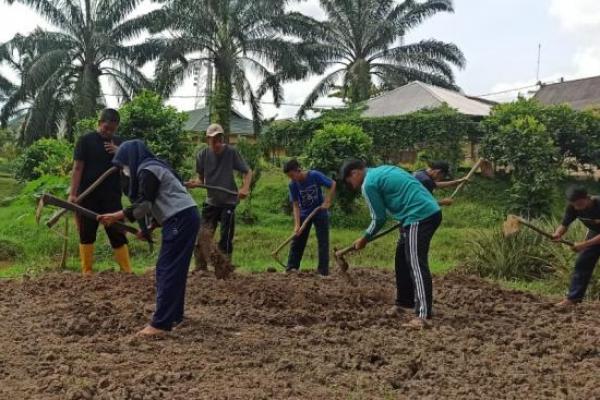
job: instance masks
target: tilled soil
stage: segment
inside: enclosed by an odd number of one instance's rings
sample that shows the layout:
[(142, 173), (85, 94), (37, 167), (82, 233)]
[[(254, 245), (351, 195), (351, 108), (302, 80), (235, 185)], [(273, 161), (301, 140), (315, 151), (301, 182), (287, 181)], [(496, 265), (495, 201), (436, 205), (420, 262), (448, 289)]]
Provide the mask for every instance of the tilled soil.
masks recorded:
[(343, 279), (321, 280), (308, 273), (295, 276), (271, 273), (247, 275), (236, 274), (228, 281), (219, 281), (211, 276), (190, 275), (185, 324), (166, 338), (154, 340), (136, 338), (132, 335), (149, 320), (154, 306), (153, 277), (102, 273), (87, 281), (74, 274), (53, 274), (30, 280), (0, 282), (0, 399), (377, 399), (425, 399), (587, 399), (600, 398), (600, 305), (592, 302), (567, 311), (553, 310), (551, 300), (515, 291), (505, 290), (476, 278), (455, 273), (435, 279), (435, 315), (433, 327), (419, 332), (401, 327), (412, 315), (386, 316), (386, 312), (393, 303), (393, 272), (370, 269), (353, 269), (359, 286), (350, 288)]

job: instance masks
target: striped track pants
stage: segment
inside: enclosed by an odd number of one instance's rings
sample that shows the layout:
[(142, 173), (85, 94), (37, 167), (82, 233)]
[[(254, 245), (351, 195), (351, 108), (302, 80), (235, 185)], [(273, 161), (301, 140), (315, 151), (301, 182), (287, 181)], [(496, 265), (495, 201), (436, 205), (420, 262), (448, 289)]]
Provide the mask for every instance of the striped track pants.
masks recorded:
[(414, 308), (416, 315), (421, 318), (430, 318), (432, 314), (432, 279), (428, 262), (428, 256), (431, 240), (442, 220), (442, 214), (439, 212), (426, 219), (402, 228), (396, 249), (395, 266), (397, 294), (396, 303), (399, 307)]

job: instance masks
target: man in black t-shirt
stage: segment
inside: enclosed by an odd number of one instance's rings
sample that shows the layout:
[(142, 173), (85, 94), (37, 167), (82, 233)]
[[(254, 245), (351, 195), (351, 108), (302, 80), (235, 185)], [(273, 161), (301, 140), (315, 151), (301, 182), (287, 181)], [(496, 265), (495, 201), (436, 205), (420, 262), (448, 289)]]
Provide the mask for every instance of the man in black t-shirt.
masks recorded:
[[(122, 140), (114, 135), (118, 127), (120, 119), (118, 112), (113, 109), (104, 109), (100, 115), (97, 131), (88, 133), (79, 138), (74, 151), (74, 164), (72, 174), (69, 201), (74, 202), (78, 196), (100, 177), (105, 172), (113, 166), (112, 161), (115, 152)], [(121, 190), (119, 173), (115, 173), (108, 178), (82, 201), (80, 205), (97, 213), (104, 214), (118, 211), (122, 209), (121, 200)], [(92, 274), (94, 246), (98, 226), (98, 222), (88, 218), (78, 218), (78, 223), (80, 242), (79, 248), (83, 275), (88, 276)], [(131, 272), (129, 253), (125, 234), (112, 227), (106, 227), (105, 229), (114, 252), (115, 258), (123, 272)]]
[(566, 234), (571, 223), (578, 219), (588, 228), (588, 233), (584, 241), (575, 243), (573, 250), (578, 253), (569, 291), (565, 299), (556, 305), (560, 307), (566, 307), (575, 305), (582, 301), (591, 278), (597, 262), (600, 257), (600, 198), (595, 196), (590, 196), (584, 187), (572, 187), (567, 192), (568, 205), (562, 222), (553, 235), (555, 240), (559, 240)]

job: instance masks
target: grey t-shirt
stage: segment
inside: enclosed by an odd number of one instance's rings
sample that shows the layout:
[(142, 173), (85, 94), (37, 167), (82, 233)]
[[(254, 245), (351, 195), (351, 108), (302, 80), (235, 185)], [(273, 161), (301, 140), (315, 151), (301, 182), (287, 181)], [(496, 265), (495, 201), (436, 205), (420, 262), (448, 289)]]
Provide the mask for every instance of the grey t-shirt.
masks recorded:
[[(206, 185), (218, 186), (235, 191), (238, 191), (234, 176), (234, 170), (246, 174), (249, 170), (248, 165), (235, 148), (225, 145), (224, 150), (218, 155), (213, 152), (210, 148), (205, 148), (199, 153), (197, 158), (196, 169), (199, 175), (203, 176)], [(237, 196), (213, 190), (208, 190), (207, 203), (214, 206), (232, 205), (236, 205), (239, 201)]]

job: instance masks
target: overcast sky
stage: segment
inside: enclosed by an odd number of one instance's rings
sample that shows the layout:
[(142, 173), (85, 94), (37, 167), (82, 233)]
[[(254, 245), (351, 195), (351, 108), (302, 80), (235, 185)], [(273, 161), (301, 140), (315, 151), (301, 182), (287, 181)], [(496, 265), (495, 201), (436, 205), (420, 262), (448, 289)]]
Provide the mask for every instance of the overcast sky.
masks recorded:
[[(552, 81), (564, 77), (568, 79), (600, 75), (600, 0), (455, 0), (455, 14), (438, 14), (410, 33), (407, 42), (432, 38), (456, 43), (465, 54), (467, 61), (466, 69), (457, 71), (457, 81), (461, 88), (470, 95), (479, 95), (532, 85), (536, 82), (538, 45), (542, 44), (540, 78), (544, 81)], [(6, 41), (17, 33), (26, 34), (39, 25), (48, 26), (31, 11), (25, 7), (18, 5), (9, 6), (3, 1), (0, 5), (0, 41)], [(313, 77), (304, 82), (291, 83), (285, 86), (285, 101), (289, 103), (300, 103), (320, 77)], [(321, 20), (324, 16), (317, 0), (307, 0), (293, 7)], [(278, 110), (266, 104), (264, 110), (266, 116), (288, 117), (293, 115), (298, 107), (284, 106)], [(172, 99), (171, 103), (184, 110), (193, 109), (194, 99)], [(190, 81), (175, 94), (182, 96), (194, 96), (195, 90)], [(516, 96), (517, 91), (489, 98), (504, 99)], [(317, 103), (324, 105), (335, 104), (337, 100), (326, 98)], [(244, 112), (244, 107), (237, 105)]]

